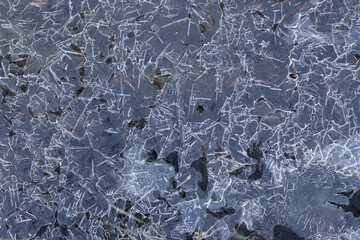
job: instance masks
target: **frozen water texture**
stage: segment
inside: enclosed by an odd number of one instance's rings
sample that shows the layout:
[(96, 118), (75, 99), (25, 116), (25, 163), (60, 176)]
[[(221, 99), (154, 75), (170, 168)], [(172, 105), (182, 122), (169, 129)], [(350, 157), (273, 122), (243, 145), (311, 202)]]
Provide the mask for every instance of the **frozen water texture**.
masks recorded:
[(360, 104), (360, 0), (206, 0), (55, 0), (5, 0), (0, 3), (0, 238), (73, 239), (198, 239), (200, 234), (202, 239), (359, 239), (360, 193), (360, 138), (359, 134)]

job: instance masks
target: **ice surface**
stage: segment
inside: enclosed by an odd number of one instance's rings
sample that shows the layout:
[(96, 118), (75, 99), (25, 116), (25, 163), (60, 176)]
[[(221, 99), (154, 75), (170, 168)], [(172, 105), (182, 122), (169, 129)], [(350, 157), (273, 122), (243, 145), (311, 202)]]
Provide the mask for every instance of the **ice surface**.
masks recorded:
[(0, 238), (11, 239), (326, 239), (359, 239), (360, 193), (360, 137), (359, 133), (360, 105), (360, 0), (130, 0), (5, 0), (0, 3)]

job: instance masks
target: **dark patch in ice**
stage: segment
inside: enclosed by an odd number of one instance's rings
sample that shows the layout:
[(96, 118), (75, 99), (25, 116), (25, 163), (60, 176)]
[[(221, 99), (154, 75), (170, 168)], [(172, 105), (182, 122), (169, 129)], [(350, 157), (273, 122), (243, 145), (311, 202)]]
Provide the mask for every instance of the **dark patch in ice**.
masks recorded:
[(251, 230), (248, 229), (245, 223), (245, 222), (240, 223), (242, 224), (238, 223), (235, 226), (236, 235), (235, 233), (232, 237), (231, 240), (240, 239), (245, 239), (262, 240), (266, 240), (266, 239), (255, 231)]
[(149, 218), (150, 214), (146, 214), (144, 215), (138, 212), (134, 214), (134, 218), (135, 217), (141, 221), (136, 221), (137, 228), (138, 226), (139, 228), (143, 226), (145, 225), (143, 224), (147, 224), (150, 223), (150, 219)]
[(233, 208), (229, 208), (221, 207), (220, 209), (216, 211), (212, 211), (208, 209), (206, 209), (206, 212), (216, 218), (219, 218), (220, 219), (227, 215), (231, 215), (235, 213), (235, 210)]
[(26, 92), (28, 89), (28, 84), (22, 84), (21, 86), (20, 84), (20, 89), (22, 92)]
[(41, 239), (42, 235), (46, 232), (47, 229), (49, 224), (43, 226), (41, 226), (39, 230), (37, 232), (35, 236), (35, 238), (38, 237)]
[(129, 127), (133, 128), (134, 127), (138, 129), (139, 130), (140, 130), (144, 129), (147, 123), (147, 122), (145, 118), (141, 118), (132, 120), (128, 123), (128, 127)]
[(12, 130), (11, 130), (8, 135), (10, 138), (14, 136), (15, 135), (17, 134)]
[(63, 112), (63, 110), (61, 109), (56, 110), (58, 111), (48, 111), (49, 114), (52, 114), (56, 116), (60, 117)]
[(55, 228), (59, 227), (60, 229), (61, 234), (63, 234), (65, 236), (69, 236), (69, 233), (68, 228), (66, 224), (60, 224), (56, 219), (55, 226), (54, 224)]
[(257, 10), (253, 12), (253, 15), (257, 15), (263, 18), (265, 18), (264, 14), (261, 12)]
[(79, 68), (79, 74), (82, 76), (84, 76), (85, 72), (85, 67), (83, 66)]
[(133, 31), (128, 34), (128, 38), (132, 38), (135, 37), (135, 33)]
[(235, 230), (240, 234), (243, 236), (247, 237), (253, 232), (249, 230), (248, 229), (245, 223), (244, 222), (240, 223), (242, 224), (238, 223), (235, 226)]
[(78, 46), (74, 44), (70, 44), (70, 47), (76, 52), (77, 52), (81, 53), (83, 51), (79, 48), (81, 47), (78, 47)]
[(247, 153), (248, 157), (255, 158), (253, 159), (260, 160), (262, 157), (263, 159), (263, 153), (260, 149), (261, 141), (257, 144), (254, 142), (253, 141), (252, 148), (253, 149), (248, 148), (247, 151)]
[(187, 194), (185, 191), (180, 191), (179, 194), (181, 198), (185, 198)]
[(285, 158), (294, 160), (297, 158), (292, 154), (287, 152), (283, 152), (285, 153), (283, 154)]
[(179, 172), (179, 165), (178, 152), (176, 151), (174, 151), (170, 153), (165, 159), (166, 162), (171, 164), (173, 166), (176, 173)]
[(350, 191), (344, 192), (339, 192), (336, 194), (342, 195), (348, 197), (352, 196), (350, 195), (355, 191), (351, 190)]
[(195, 232), (191, 232), (193, 233), (186, 233), (185, 235), (185, 239), (188, 240), (193, 240), (194, 238)]
[(85, 89), (85, 87), (83, 86), (81, 87), (80, 88), (76, 90), (76, 96), (79, 96)]
[(190, 168), (194, 168), (197, 171), (201, 173), (202, 179), (198, 181), (198, 185), (202, 191), (206, 192), (207, 191), (208, 183), (208, 170), (206, 165), (207, 161), (208, 160), (204, 157), (200, 157), (200, 158), (191, 163)]
[(174, 190), (175, 189), (177, 188), (177, 182), (175, 178), (173, 176), (171, 179), (171, 183)]
[(148, 156), (147, 161), (150, 162), (156, 161), (158, 157), (157, 153), (155, 149), (151, 149), (148, 153)]
[(280, 225), (275, 225), (273, 231), (273, 240), (305, 240), (305, 238), (301, 237), (289, 227), (284, 226)]
[[(355, 218), (358, 218), (360, 215), (360, 190), (356, 191), (358, 192), (353, 193), (355, 194), (350, 198), (349, 199), (349, 203), (348, 205), (335, 203), (336, 202), (329, 202), (334, 205), (335, 205), (340, 208), (341, 208), (346, 212), (351, 212)], [(349, 196), (352, 194), (350, 193), (348, 196)]]
[(279, 24), (280, 23), (275, 23), (272, 27), (271, 29), (273, 29), (271, 30), (275, 32)]
[(201, 105), (197, 105), (197, 107), (196, 108), (199, 113), (202, 113), (204, 111), (204, 107)]
[(293, 73), (290, 73), (289, 76), (290, 78), (295, 79), (298, 77), (297, 74)]
[(263, 174), (264, 168), (264, 164), (256, 164), (255, 170), (248, 178), (248, 179), (253, 180), (257, 180), (261, 178)]
[[(221, 10), (223, 14), (224, 15), (225, 15), (224, 8), (225, 4), (222, 2), (221, 1), (219, 5)], [(212, 17), (212, 19), (213, 19), (213, 18)]]
[(199, 23), (200, 31), (201, 33), (205, 33), (206, 32), (206, 28), (205, 23), (201, 23), (200, 25)]
[(156, 68), (155, 73), (155, 74), (159, 76), (159, 74), (160, 76), (162, 72), (161, 72), (160, 68)]
[(246, 165), (244, 166), (243, 166), (234, 170), (230, 172), (229, 173), (230, 176), (232, 176), (232, 175), (237, 177), (238, 176), (242, 173), (243, 173), (246, 167), (250, 166), (251, 165)]
[(163, 89), (162, 88), (162, 83), (160, 79), (161, 78), (154, 78), (153, 81), (153, 85), (159, 90)]
[(55, 168), (55, 172), (59, 175), (61, 174), (61, 169), (60, 165)]
[(111, 64), (114, 60), (115, 62), (115, 58), (112, 56), (110, 57), (108, 57), (105, 62), (107, 63), (105, 64)]

